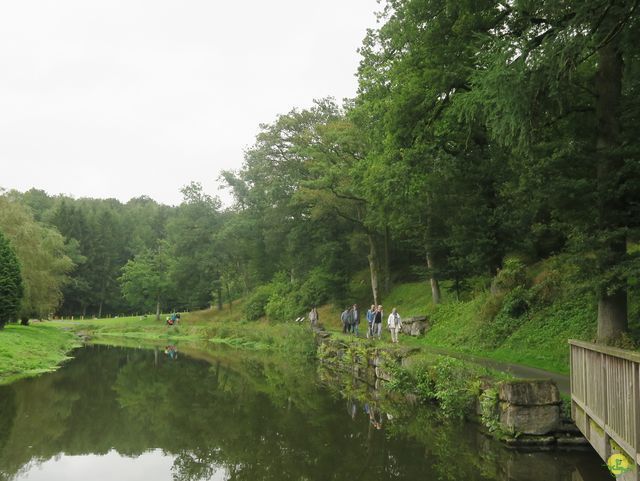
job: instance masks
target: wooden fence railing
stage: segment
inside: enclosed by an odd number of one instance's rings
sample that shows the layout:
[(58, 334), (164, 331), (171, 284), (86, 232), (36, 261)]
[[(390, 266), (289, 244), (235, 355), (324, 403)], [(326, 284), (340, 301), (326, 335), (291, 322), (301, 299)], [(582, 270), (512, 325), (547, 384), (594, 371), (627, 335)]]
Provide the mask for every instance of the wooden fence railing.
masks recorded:
[(581, 431), (601, 457), (607, 461), (612, 454), (620, 452), (631, 461), (632, 467), (630, 471), (618, 477), (619, 480), (640, 480), (638, 466), (640, 462), (640, 353), (569, 339), (570, 352), (572, 416)]

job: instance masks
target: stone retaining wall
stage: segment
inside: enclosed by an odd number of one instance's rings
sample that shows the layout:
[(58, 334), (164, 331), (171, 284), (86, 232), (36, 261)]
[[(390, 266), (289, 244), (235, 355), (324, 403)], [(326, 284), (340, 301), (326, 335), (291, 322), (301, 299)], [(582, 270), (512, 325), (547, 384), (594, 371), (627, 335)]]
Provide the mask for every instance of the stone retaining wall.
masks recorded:
[[(488, 391), (498, 392), (492, 406), (481, 406), (478, 401), (478, 416), (492, 416), (499, 424), (501, 437), (509, 446), (541, 448), (552, 445), (565, 446), (587, 445), (586, 441), (571, 422), (562, 419), (561, 410), (561, 401), (557, 385), (551, 380), (524, 380), (523, 379), (499, 382), (486, 379), (478, 393), (478, 400)], [(411, 357), (420, 350), (416, 348), (391, 347), (350, 343), (335, 339), (325, 331), (318, 328), (315, 332), (319, 358), (322, 362), (343, 372), (347, 372), (362, 381), (376, 387), (381, 382), (387, 382), (393, 379), (393, 366), (407, 366), (411, 364)]]

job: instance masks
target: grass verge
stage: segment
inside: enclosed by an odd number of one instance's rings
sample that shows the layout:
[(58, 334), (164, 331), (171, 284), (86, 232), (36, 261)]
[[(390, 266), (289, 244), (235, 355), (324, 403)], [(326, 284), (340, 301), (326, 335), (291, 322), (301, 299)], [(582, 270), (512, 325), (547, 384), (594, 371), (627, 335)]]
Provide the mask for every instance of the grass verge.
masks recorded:
[(69, 353), (72, 349), (80, 345), (77, 336), (68, 330), (59, 329), (50, 325), (39, 323), (35, 323), (29, 326), (10, 324), (0, 331), (0, 384), (6, 384), (21, 378), (34, 376), (57, 369), (61, 363), (70, 358)]

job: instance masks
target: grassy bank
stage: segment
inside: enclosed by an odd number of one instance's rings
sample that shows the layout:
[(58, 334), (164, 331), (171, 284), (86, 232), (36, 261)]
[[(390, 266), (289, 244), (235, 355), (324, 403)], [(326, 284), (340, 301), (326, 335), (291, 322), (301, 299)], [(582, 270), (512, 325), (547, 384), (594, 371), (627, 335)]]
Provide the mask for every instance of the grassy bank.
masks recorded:
[(494, 336), (487, 334), (499, 321), (485, 319), (482, 314), (482, 310), (490, 300), (487, 293), (466, 302), (458, 302), (439, 307), (433, 314), (433, 328), (425, 339), (427, 344), (456, 349), (504, 361), (532, 366), (561, 373), (569, 373), (569, 349), (567, 340), (572, 338), (591, 341), (595, 338), (596, 328), (596, 306), (583, 298), (565, 299), (543, 309), (532, 311), (518, 319), (502, 321), (512, 323), (507, 332), (500, 336)]
[[(426, 349), (433, 346), (507, 362), (527, 365), (561, 373), (568, 373), (568, 338), (594, 340), (596, 327), (596, 302), (592, 295), (566, 284), (549, 266), (539, 265), (527, 268), (517, 266), (510, 271), (505, 267), (497, 289), (490, 291), (486, 285), (467, 292), (461, 301), (443, 286), (443, 302), (437, 306), (432, 304), (428, 282), (400, 283), (383, 300), (386, 313), (396, 306), (403, 318), (418, 315), (428, 315), (431, 326), (426, 336), (419, 338), (402, 337), (401, 344)], [(73, 334), (81, 334), (101, 343), (197, 343), (205, 349), (212, 349), (221, 344), (247, 349), (304, 354), (313, 350), (312, 339), (306, 328), (307, 323), (246, 321), (242, 301), (237, 301), (220, 311), (216, 309), (183, 314), (182, 319), (177, 326), (167, 326), (164, 320), (156, 321), (154, 316), (48, 322), (27, 327), (9, 325), (0, 335), (0, 382), (51, 370), (66, 358), (68, 351), (77, 343)], [(321, 324), (341, 337), (340, 306), (326, 305), (319, 308)], [(634, 296), (630, 296), (631, 326), (635, 326), (640, 308)], [(384, 342), (389, 343), (389, 333), (384, 330)], [(360, 330), (364, 333), (366, 322), (363, 318)], [(368, 307), (361, 304), (362, 312)]]
[(20, 378), (34, 376), (55, 370), (59, 365), (69, 358), (70, 351), (75, 347), (79, 346), (78, 338), (72, 332), (42, 323), (35, 323), (29, 326), (25, 326), (10, 324), (0, 331), (0, 384), (6, 384)]
[(435, 346), (512, 363), (522, 364), (561, 373), (568, 373), (569, 352), (567, 340), (571, 338), (590, 341), (594, 340), (596, 332), (597, 307), (595, 299), (589, 293), (561, 289), (542, 301), (535, 297), (537, 285), (511, 293), (495, 295), (484, 289), (468, 295), (466, 299), (458, 301), (451, 294), (446, 292), (442, 303), (436, 306), (432, 305), (429, 287), (426, 282), (402, 284), (394, 288), (384, 300), (386, 311), (396, 306), (402, 316), (427, 315), (431, 323), (431, 328), (425, 337), (405, 342), (415, 346)]
[(196, 343), (205, 349), (222, 344), (239, 348), (259, 350), (285, 351), (309, 349), (311, 338), (306, 330), (300, 325), (277, 323), (268, 323), (264, 321), (249, 322), (242, 320), (242, 310), (235, 304), (231, 309), (227, 304), (222, 311), (215, 309), (183, 314), (177, 325), (170, 326), (164, 321), (165, 315), (158, 322), (154, 316), (83, 320), (77, 321), (57, 321), (50, 323), (60, 328), (70, 329), (99, 343), (111, 343), (122, 340), (172, 344), (183, 342)]
[(128, 345), (153, 344), (157, 345), (182, 343), (197, 347), (204, 352), (215, 349), (220, 345), (259, 351), (267, 351), (295, 356), (307, 356), (313, 351), (313, 341), (307, 329), (297, 324), (270, 324), (264, 321), (248, 322), (242, 320), (242, 311), (236, 304), (230, 308), (227, 304), (221, 312), (216, 309), (183, 314), (178, 325), (168, 326), (163, 317), (157, 322), (154, 316), (141, 316), (100, 319), (47, 321), (26, 326), (10, 324), (0, 331), (0, 384), (5, 384), (20, 378), (33, 376), (54, 370), (70, 356), (72, 349), (81, 345), (81, 337), (87, 338), (96, 343), (103, 344)]

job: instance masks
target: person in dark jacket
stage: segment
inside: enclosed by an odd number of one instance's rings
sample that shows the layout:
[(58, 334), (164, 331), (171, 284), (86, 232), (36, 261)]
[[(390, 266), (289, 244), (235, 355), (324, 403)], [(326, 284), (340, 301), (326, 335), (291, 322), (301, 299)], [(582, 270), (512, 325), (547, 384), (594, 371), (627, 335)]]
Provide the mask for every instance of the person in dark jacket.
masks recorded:
[(375, 312), (374, 316), (373, 329), (373, 336), (377, 335), (378, 339), (381, 339), (382, 325), (382, 321), (384, 314), (382, 305), (378, 305)]

